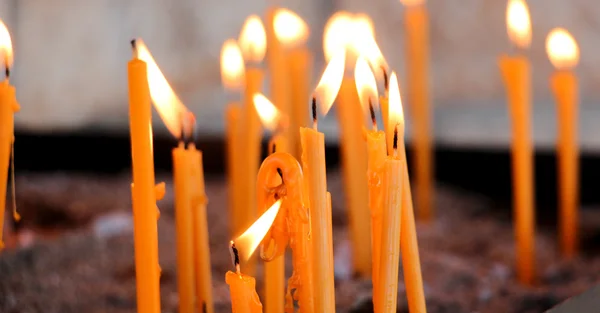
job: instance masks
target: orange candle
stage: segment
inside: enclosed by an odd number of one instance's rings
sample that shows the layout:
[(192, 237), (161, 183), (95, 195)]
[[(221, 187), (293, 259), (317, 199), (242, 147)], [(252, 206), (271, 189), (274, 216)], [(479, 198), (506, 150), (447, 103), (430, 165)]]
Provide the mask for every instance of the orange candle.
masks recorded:
[[(532, 284), (535, 276), (534, 260), (535, 250), (534, 240), (535, 228), (534, 186), (533, 175), (534, 170), (533, 159), (533, 149), (531, 135), (531, 86), (530, 63), (524, 55), (518, 55), (512, 56), (504, 55), (499, 58), (499, 64), (503, 80), (506, 86), (509, 110), (512, 123), (513, 206), (516, 242), (516, 270), (519, 281), (525, 284)], [(531, 39), (531, 28), (528, 10), (525, 2), (521, 0), (510, 0), (507, 9), (507, 25), (509, 37), (520, 48), (525, 48), (529, 46)]]
[[(298, 300), (299, 311), (307, 313), (315, 312), (314, 307), (314, 294), (315, 287), (312, 268), (314, 264), (310, 234), (309, 203), (308, 195), (304, 190), (305, 180), (299, 163), (291, 154), (282, 152), (275, 152), (265, 159), (259, 171), (257, 179), (258, 192), (257, 196), (259, 208), (265, 208), (277, 199), (281, 199), (282, 207), (276, 219), (261, 245), (261, 256), (268, 264), (274, 262), (283, 257), (288, 243), (292, 251), (292, 260), (293, 272), (288, 281), (287, 292), (285, 298), (285, 312), (294, 312), (294, 299)], [(277, 291), (269, 290), (267, 286), (267, 292), (279, 293)], [(291, 291), (295, 290), (293, 297)], [(271, 297), (270, 293), (266, 294)]]
[[(284, 73), (288, 76), (281, 81), (289, 82), (289, 89), (284, 89), (289, 92), (290, 105), (285, 108), (279, 106), (283, 113), (290, 117), (290, 126), (285, 135), (288, 139), (287, 145), (291, 148), (290, 152), (298, 159), (300, 156), (299, 132), (296, 130), (310, 124), (309, 113), (305, 104), (309, 102), (309, 88), (312, 63), (312, 55), (306, 44), (309, 34), (309, 29), (305, 22), (295, 13), (286, 9), (279, 9), (275, 12), (274, 21), (274, 29), (275, 35), (284, 55)], [(274, 98), (276, 105), (278, 100)]]
[(429, 221), (433, 215), (432, 209), (433, 185), (433, 163), (431, 113), (429, 94), (429, 31), (428, 12), (423, 0), (400, 0), (405, 6), (405, 23), (407, 83), (408, 87), (408, 101), (411, 105), (414, 123), (413, 140), (414, 150), (417, 209), (418, 217)]
[(134, 226), (134, 238), (137, 296), (137, 302), (138, 312), (160, 313), (159, 275), (160, 269), (158, 262), (157, 213), (154, 180), (154, 169), (152, 145), (151, 113), (150, 98), (147, 80), (147, 63), (139, 59), (137, 52), (136, 40), (132, 40), (132, 45), (134, 52), (133, 58), (128, 64), (128, 78), (131, 144), (133, 163), (133, 176), (132, 195)]
[[(0, 82), (0, 251), (4, 246), (3, 240), (4, 224), (6, 202), (6, 195), (9, 169), (14, 140), (14, 113), (19, 112), (19, 106), (16, 99), (15, 88), (9, 84), (10, 66), (11, 68), (13, 60), (12, 49), (12, 44), (9, 32), (4, 24), (0, 19), (0, 55), (2, 55), (5, 68), (5, 77), (4, 81)], [(17, 221), (20, 217), (16, 213), (16, 206), (13, 202), (13, 216)], [(14, 187), (14, 176), (13, 178), (13, 189)], [(13, 200), (14, 202), (14, 192), (13, 194)]]
[(577, 251), (578, 235), (578, 222), (579, 216), (578, 212), (579, 200), (579, 154), (577, 140), (578, 85), (577, 78), (571, 69), (577, 65), (579, 56), (579, 49), (574, 39), (566, 30), (558, 28), (551, 31), (547, 39), (546, 46), (550, 60), (557, 70), (551, 77), (550, 82), (551, 88), (555, 95), (557, 104), (558, 130), (557, 139), (558, 172), (559, 184), (558, 188), (559, 200), (559, 220), (560, 246), (563, 257), (572, 258)]
[(232, 313), (259, 313), (263, 312), (262, 308), (262, 304), (255, 288), (256, 284), (255, 278), (251, 276), (239, 273), (228, 271), (225, 277), (226, 282), (229, 286), (230, 290), (232, 306)]
[(337, 95), (342, 81), (345, 59), (345, 53), (339, 53), (333, 57), (327, 66), (313, 96), (312, 110), (313, 114), (313, 128), (300, 127), (300, 136), (302, 148), (302, 163), (306, 178), (306, 188), (308, 193), (310, 213), (312, 251), (314, 260), (313, 271), (313, 278), (315, 282), (314, 293), (315, 312), (335, 312), (335, 300), (334, 283), (331, 212), (327, 202), (327, 191), (324, 134), (317, 131), (317, 103), (319, 103), (323, 114), (327, 113)]
[[(242, 201), (244, 189), (243, 182), (243, 168), (242, 159), (244, 155), (243, 151), (242, 120), (243, 115), (242, 108), (238, 103), (229, 103), (226, 108), (226, 127), (227, 149), (228, 196), (229, 216), (229, 224), (231, 237), (235, 236), (243, 231), (242, 220), (245, 216), (244, 213), (245, 207)], [(223, 45), (221, 52), (221, 73), (222, 83), (226, 90), (230, 90), (239, 92), (245, 85), (245, 66), (239, 46), (235, 40), (229, 39)]]

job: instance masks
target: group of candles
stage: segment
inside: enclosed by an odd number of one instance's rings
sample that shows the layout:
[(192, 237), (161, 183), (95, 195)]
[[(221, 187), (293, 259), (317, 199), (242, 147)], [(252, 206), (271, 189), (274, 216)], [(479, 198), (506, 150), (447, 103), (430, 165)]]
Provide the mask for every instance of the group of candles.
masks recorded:
[[(426, 312), (415, 226), (415, 220), (404, 145), (404, 121), (397, 74), (390, 71), (375, 40), (372, 24), (368, 16), (337, 12), (327, 24), (324, 36), (325, 57), (328, 63), (314, 91), (309, 91), (312, 56), (305, 44), (310, 30), (299, 16), (285, 8), (270, 8), (266, 15), (266, 30), (259, 16), (248, 17), (238, 40), (225, 41), (221, 55), (221, 69), (224, 87), (243, 92), (242, 104), (232, 103), (227, 106), (226, 129), (230, 201), (231, 252), (236, 271), (226, 273), (234, 312), (262, 312), (262, 304), (255, 289), (256, 259), (250, 257), (258, 247), (264, 264), (265, 313), (293, 312), (295, 300), (301, 312), (335, 312), (331, 212), (331, 195), (327, 192), (324, 134), (318, 131), (318, 115), (325, 115), (336, 100), (339, 118), (346, 193), (356, 273), (372, 279), (375, 312), (395, 312), (399, 261), (401, 256), (410, 312)], [(160, 313), (157, 220), (159, 213), (156, 203), (165, 193), (164, 183), (155, 184), (152, 146), (151, 103), (155, 106), (168, 129), (180, 143), (173, 151), (178, 281), (180, 312), (213, 312), (212, 286), (202, 155), (193, 142), (195, 119), (171, 88), (142, 40), (131, 41), (133, 57), (128, 66), (131, 144), (133, 163), (132, 192), (138, 312)], [(534, 220), (532, 144), (530, 130), (531, 91), (529, 62), (522, 54), (500, 57), (499, 63), (506, 86), (513, 131), (512, 148), (517, 278), (528, 285), (534, 282)], [(578, 208), (578, 151), (576, 142), (577, 82), (571, 70), (578, 62), (578, 46), (566, 29), (555, 29), (548, 34), (547, 49), (550, 60), (558, 70), (551, 78), (551, 87), (557, 98), (560, 219), (560, 248), (567, 258), (576, 253)], [(405, 1), (408, 94), (415, 122), (414, 135), (418, 215), (426, 220), (432, 218), (431, 199), (432, 154), (429, 115), (427, 13), (423, 1)], [(19, 108), (9, 79), (12, 62), (12, 46), (8, 30), (0, 21), (0, 51), (5, 67), (5, 79), (0, 84), (0, 200), (0, 248), (4, 214), (6, 185), (14, 138), (14, 114)], [(531, 27), (527, 6), (523, 0), (508, 0), (507, 25), (509, 37), (518, 48), (525, 49), (530, 45)], [(266, 53), (268, 58), (272, 102), (260, 93), (264, 76), (261, 64)], [(273, 133), (269, 142), (269, 155), (260, 166), (262, 132), (261, 124)], [(286, 290), (284, 277), (285, 253), (288, 244), (292, 252), (293, 273)], [(377, 123), (377, 112), (382, 114), (383, 126)], [(384, 93), (379, 97), (378, 84)]]

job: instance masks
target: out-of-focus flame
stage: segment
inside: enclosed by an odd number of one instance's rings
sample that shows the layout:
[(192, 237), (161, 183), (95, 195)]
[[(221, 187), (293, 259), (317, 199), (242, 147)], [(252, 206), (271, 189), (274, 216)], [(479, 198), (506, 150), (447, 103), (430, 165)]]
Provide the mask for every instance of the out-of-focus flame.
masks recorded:
[(368, 111), (370, 103), (374, 109), (377, 107), (378, 101), (378, 97), (377, 84), (373, 73), (367, 62), (363, 56), (359, 56), (357, 60), (354, 72), (355, 78), (356, 87), (358, 92), (360, 102), (363, 107)]
[(401, 3), (405, 6), (414, 6), (423, 4), (426, 1), (424, 0), (400, 0)]
[(241, 51), (237, 43), (234, 39), (229, 39), (224, 42), (221, 52), (221, 78), (224, 87), (229, 89), (238, 90), (242, 88), (244, 84), (245, 67)]
[(374, 71), (381, 75), (375, 75), (379, 81), (383, 81), (383, 71), (388, 69), (388, 65), (377, 43), (373, 34), (373, 29), (368, 27), (368, 23), (360, 22), (360, 20), (355, 20), (352, 45), (351, 44), (352, 49), (367, 60), (372, 67)]
[(343, 79), (345, 64), (345, 51), (341, 50), (330, 60), (315, 90), (314, 95), (320, 107), (320, 110), (323, 115), (327, 114), (338, 94)]
[(183, 104), (177, 96), (160, 70), (148, 49), (141, 39), (136, 39), (136, 47), (137, 57), (147, 63), (147, 76), (151, 99), (159, 114), (168, 129), (175, 137), (179, 139), (182, 133), (183, 121), (189, 115), (188, 110)]
[(234, 240), (236, 246), (242, 259), (248, 260), (259, 245), (268, 232), (276, 217), (280, 209), (282, 200), (281, 199), (276, 202), (255, 221), (244, 233)]
[(399, 87), (397, 76), (395, 72), (392, 72), (390, 77), (389, 86), (389, 100), (388, 104), (389, 116), (389, 125), (394, 127), (398, 126), (399, 131), (403, 131), (404, 125), (404, 117)]
[(266, 33), (261, 19), (256, 15), (251, 15), (246, 20), (242, 28), (238, 42), (244, 58), (247, 62), (251, 62), (258, 63), (262, 61), (266, 52)]
[(524, 0), (509, 0), (507, 7), (506, 16), (507, 31), (510, 39), (516, 46), (523, 49), (529, 47), (531, 40), (531, 24), (529, 12), (527, 5)]
[(4, 63), (4, 66), (8, 68), (12, 67), (13, 63), (13, 50), (11, 37), (9, 32), (5, 24), (0, 19), (0, 57), (2, 58), (0, 62)]
[(291, 47), (303, 44), (306, 42), (309, 35), (309, 29), (306, 23), (294, 12), (285, 8), (281, 8), (276, 11), (274, 19), (274, 30), (277, 38), (285, 47)]
[(265, 128), (271, 131), (277, 129), (280, 124), (282, 115), (272, 102), (261, 93), (255, 93), (253, 99), (254, 105), (261, 121)]
[(327, 62), (335, 55), (339, 54), (342, 50), (344, 53), (351, 43), (352, 29), (354, 24), (353, 16), (349, 13), (344, 11), (340, 11), (331, 16), (325, 27), (323, 39), (323, 43), (325, 58)]
[(570, 69), (576, 66), (579, 60), (579, 49), (577, 43), (570, 33), (566, 30), (561, 28), (554, 28), (549, 34), (546, 41), (546, 49), (550, 60), (554, 67), (560, 70)]

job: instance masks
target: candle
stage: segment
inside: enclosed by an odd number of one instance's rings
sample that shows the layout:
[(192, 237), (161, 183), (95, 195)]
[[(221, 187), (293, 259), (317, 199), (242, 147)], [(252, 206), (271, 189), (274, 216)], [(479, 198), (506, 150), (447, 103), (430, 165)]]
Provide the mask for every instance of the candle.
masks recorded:
[[(253, 103), (253, 97), (256, 92), (259, 92), (262, 86), (263, 74), (263, 70), (259, 67), (259, 63), (262, 62), (266, 52), (266, 36), (264, 27), (259, 17), (255, 15), (251, 15), (245, 22), (238, 40), (242, 55), (246, 63), (244, 105), (241, 137), (243, 136), (243, 156), (241, 160), (243, 164), (242, 202), (245, 207), (243, 211), (244, 215), (241, 227), (246, 228), (256, 218), (256, 204), (255, 199), (256, 189), (255, 180), (259, 165), (261, 154), (261, 146), (262, 134), (260, 128), (260, 123), (255, 109)], [(247, 268), (246, 272), (252, 276), (255, 271), (255, 259), (247, 261)]]
[[(350, 225), (350, 232), (352, 244), (352, 258), (355, 273), (363, 277), (371, 276), (370, 226), (365, 221), (369, 220), (368, 201), (368, 190), (365, 175), (367, 168), (367, 153), (362, 131), (366, 124), (366, 120), (361, 109), (353, 77), (347, 75), (343, 80), (339, 93), (336, 107), (340, 132), (340, 138), (342, 165), (342, 170), (344, 181), (345, 204), (348, 210), (348, 218)], [(347, 33), (349, 28), (355, 30), (353, 17), (344, 12), (335, 14), (326, 25), (324, 37), (324, 50), (327, 61), (341, 51), (348, 54), (350, 58), (354, 58), (355, 50), (351, 49), (351, 42)]]
[(327, 66), (318, 85), (315, 90), (312, 106), (313, 122), (313, 128), (300, 127), (300, 136), (302, 148), (302, 163), (306, 178), (310, 212), (312, 251), (314, 259), (313, 272), (313, 278), (315, 282), (314, 293), (315, 312), (335, 312), (335, 295), (334, 290), (331, 211), (327, 204), (327, 191), (324, 134), (317, 131), (317, 103), (319, 104), (323, 115), (327, 113), (336, 97), (342, 81), (345, 61), (345, 53), (339, 53), (333, 57)]
[(385, 133), (378, 130), (375, 112), (377, 101), (377, 87), (374, 75), (363, 55), (358, 57), (354, 72), (356, 85), (361, 105), (367, 108), (370, 113), (372, 124), (372, 130), (365, 130), (368, 153), (368, 162), (367, 177), (369, 196), (369, 210), (371, 214), (371, 236), (373, 297), (374, 311), (379, 312), (379, 304), (377, 296), (380, 288), (378, 281), (380, 259), (381, 255), (382, 211), (382, 200), (384, 167), (386, 155), (386, 148)]
[(230, 241), (230, 251), (232, 255), (232, 259), (236, 272), (227, 271), (225, 278), (226, 282), (230, 287), (230, 291), (232, 306), (232, 312), (237, 313), (257, 313), (262, 312), (262, 305), (255, 289), (255, 281), (254, 277), (242, 273), (239, 259), (248, 260), (268, 232), (278, 213), (281, 205), (281, 201), (277, 201), (267, 210), (241, 235), (234, 241)]
[(413, 140), (414, 150), (417, 209), (418, 217), (429, 221), (433, 214), (432, 210), (433, 168), (433, 157), (431, 133), (431, 116), (429, 98), (429, 84), (428, 80), (429, 66), (428, 12), (423, 0), (400, 0), (405, 6), (405, 21), (406, 59), (408, 94), (408, 101), (411, 105), (414, 123)]
[(312, 54), (305, 45), (309, 35), (309, 29), (305, 22), (295, 13), (286, 9), (278, 9), (275, 14), (274, 19), (274, 30), (276, 38), (285, 54), (284, 72), (289, 75), (287, 79), (283, 79), (283, 81), (289, 81), (289, 95), (291, 102), (291, 106), (285, 109), (281, 109), (286, 115), (291, 117), (290, 122), (290, 127), (285, 135), (288, 140), (287, 145), (291, 148), (290, 153), (299, 159), (300, 155), (299, 132), (296, 130), (309, 125), (309, 110), (307, 110), (306, 105), (309, 101), (309, 87), (312, 63)]
[[(518, 280), (525, 284), (532, 284), (535, 276), (534, 271), (535, 248), (534, 241), (535, 227), (534, 212), (533, 151), (531, 135), (531, 94), (530, 63), (523, 54), (512, 56), (504, 55), (500, 57), (499, 62), (502, 77), (506, 87), (510, 117), (512, 122), (512, 154), (513, 188), (513, 204), (516, 244), (516, 269)], [(510, 39), (521, 49), (527, 48), (531, 40), (531, 27), (528, 10), (525, 2), (521, 0), (510, 0), (507, 7), (507, 28)]]
[[(205, 205), (207, 201), (204, 192), (204, 186), (201, 159), (201, 152), (197, 150), (193, 142), (193, 133), (195, 125), (195, 119), (193, 115), (179, 99), (172, 89), (145, 45), (140, 41), (137, 45), (137, 56), (146, 63), (148, 70), (148, 83), (151, 99), (166, 127), (179, 142), (178, 146), (172, 150), (174, 179), (177, 265), (177, 276), (179, 299), (179, 310), (183, 313), (199, 311), (213, 312), (212, 296), (210, 292), (211, 278), (208, 243), (208, 236)], [(201, 290), (196, 290), (197, 285)]]
[(546, 46), (549, 58), (551, 62), (557, 70), (551, 77), (550, 84), (557, 102), (558, 132), (557, 148), (559, 181), (559, 222), (560, 246), (563, 256), (570, 259), (576, 254), (578, 238), (577, 234), (579, 193), (579, 169), (577, 136), (578, 89), (577, 78), (572, 70), (578, 64), (579, 49), (574, 39), (566, 30), (558, 28), (552, 30), (547, 37)]
[[(229, 220), (231, 238), (242, 232), (243, 228), (241, 219), (245, 217), (244, 213), (245, 207), (243, 203), (243, 175), (242, 158), (244, 157), (243, 148), (243, 140), (241, 123), (242, 121), (242, 107), (237, 103), (233, 102), (228, 104), (226, 108), (226, 122), (227, 156), (228, 192)], [(245, 68), (243, 58), (237, 42), (232, 39), (228, 39), (223, 45), (221, 52), (221, 73), (222, 83), (226, 90), (239, 91), (244, 87), (245, 81)]]
[[(9, 168), (11, 159), (14, 161), (13, 145), (14, 141), (14, 113), (18, 112), (20, 108), (16, 100), (15, 89), (9, 82), (10, 71), (13, 61), (12, 43), (9, 32), (4, 23), (0, 19), (0, 54), (3, 59), (5, 70), (5, 79), (0, 84), (0, 251), (5, 246), (2, 239), (4, 230), (5, 206)], [(13, 170), (12, 184), (13, 188), (13, 216), (15, 220), (19, 220), (19, 216), (16, 212), (16, 207), (14, 189), (14, 166), (12, 166)]]
[(158, 262), (157, 214), (154, 178), (154, 170), (152, 144), (151, 113), (150, 98), (147, 80), (147, 63), (139, 59), (136, 52), (137, 48), (136, 40), (132, 40), (132, 46), (134, 53), (133, 58), (128, 64), (128, 79), (130, 118), (130, 126), (133, 169), (132, 199), (133, 209), (135, 261), (136, 275), (137, 301), (138, 312), (159, 313), (160, 309), (159, 276), (160, 270)]
[[(264, 267), (265, 297), (265, 313), (280, 313), (284, 311), (285, 271), (285, 256), (281, 255), (266, 263)], [(258, 93), (254, 95), (254, 102), (255, 108), (264, 127), (270, 131), (275, 133), (269, 142), (269, 153), (272, 154), (277, 151), (284, 152), (288, 150), (286, 137), (281, 134), (286, 128), (284, 125), (282, 114), (263, 94)], [(268, 207), (261, 200), (260, 194), (262, 190), (258, 189), (259, 194), (258, 201), (258, 207), (259, 212), (264, 210)], [(262, 187), (262, 182), (258, 179), (257, 184), (258, 188)], [(280, 179), (277, 183), (281, 183)], [(278, 178), (278, 175), (273, 176)]]
[(259, 208), (264, 208), (277, 199), (282, 199), (282, 207), (276, 219), (261, 245), (261, 258), (269, 264), (282, 257), (288, 244), (292, 251), (292, 262), (293, 270), (292, 275), (289, 279), (285, 299), (285, 312), (294, 312), (294, 299), (298, 300), (299, 312), (309, 313), (315, 312), (314, 305), (315, 286), (312, 269), (314, 264), (310, 234), (309, 205), (308, 193), (304, 191), (305, 181), (302, 169), (296, 159), (288, 153), (280, 152), (275, 152), (265, 159), (260, 168), (257, 179), (258, 192), (257, 196)]
[[(386, 133), (386, 137), (392, 137), (392, 156), (394, 156), (394, 140), (397, 144), (397, 150), (403, 163), (403, 176), (401, 202), (402, 200), (400, 238), (401, 254), (403, 270), (409, 309), (410, 312), (427, 313), (426, 309), (417, 237), (413, 205), (409, 178), (406, 161), (406, 156), (404, 142), (403, 138), (404, 120), (397, 76), (395, 72), (392, 72), (389, 80), (389, 99), (388, 111), (389, 125), (395, 125), (392, 128), (392, 133)], [(381, 286), (387, 282), (380, 281)], [(379, 272), (382, 280), (385, 278)], [(396, 142), (393, 137), (398, 137)], [(395, 126), (400, 124), (400, 128)]]

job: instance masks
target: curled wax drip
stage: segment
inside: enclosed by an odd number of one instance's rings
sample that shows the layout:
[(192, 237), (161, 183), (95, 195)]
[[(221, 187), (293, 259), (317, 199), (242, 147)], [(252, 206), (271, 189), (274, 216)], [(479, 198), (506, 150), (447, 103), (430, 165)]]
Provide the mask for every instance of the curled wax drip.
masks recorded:
[(11, 187), (12, 197), (13, 215), (13, 219), (17, 222), (21, 220), (21, 216), (20, 215), (17, 211), (16, 195), (15, 172), (15, 168), (14, 161), (15, 157), (14, 148), (14, 136), (11, 145)]

